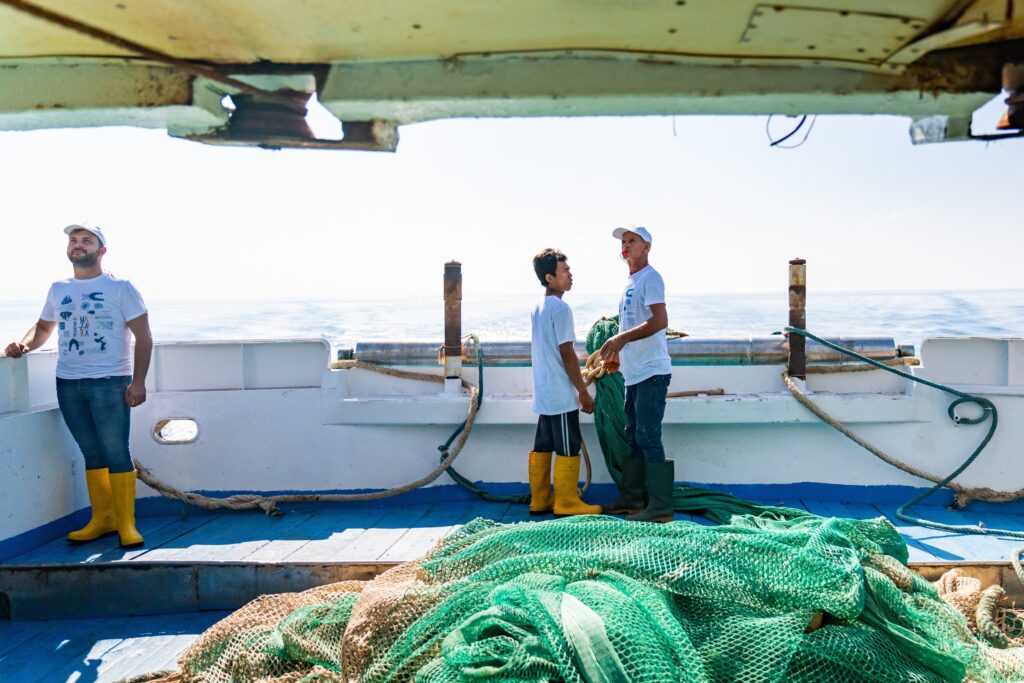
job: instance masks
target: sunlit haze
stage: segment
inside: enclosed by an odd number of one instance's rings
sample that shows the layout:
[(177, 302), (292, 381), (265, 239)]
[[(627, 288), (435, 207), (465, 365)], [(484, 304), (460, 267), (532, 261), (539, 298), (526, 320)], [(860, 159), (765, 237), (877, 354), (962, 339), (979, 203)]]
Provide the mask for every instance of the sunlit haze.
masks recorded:
[[(787, 260), (807, 258), (811, 290), (909, 290), (1017, 288), (1024, 240), (1018, 222), (1024, 140), (911, 146), (907, 119), (892, 117), (819, 117), (804, 145), (791, 151), (769, 148), (764, 117), (654, 117), (638, 118), (438, 121), (403, 127), (397, 154), (220, 148), (169, 138), (165, 132), (117, 128), (0, 133), (0, 224), (7, 250), (0, 300), (41, 300), (50, 281), (70, 275), (62, 226), (85, 219), (103, 225), (110, 240), (105, 269), (133, 280), (148, 300), (200, 298), (288, 299), (401, 297), (439, 292), (443, 261), (456, 258), (464, 263), (464, 289), (471, 294), (518, 294), (538, 291), (529, 260), (541, 247), (554, 246), (569, 254), (577, 294), (616, 292), (626, 272), (610, 230), (619, 225), (647, 225), (655, 238), (651, 258), (672, 293), (764, 292), (785, 289)], [(776, 117), (772, 129), (783, 133), (795, 120)]]

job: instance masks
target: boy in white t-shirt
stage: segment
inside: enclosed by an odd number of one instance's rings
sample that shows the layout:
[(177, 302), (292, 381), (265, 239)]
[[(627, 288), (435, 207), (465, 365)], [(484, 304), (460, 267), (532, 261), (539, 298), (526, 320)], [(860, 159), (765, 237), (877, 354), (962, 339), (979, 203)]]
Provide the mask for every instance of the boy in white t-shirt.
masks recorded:
[[(545, 296), (531, 314), (532, 333), (531, 354), (534, 385), (533, 409), (539, 416), (533, 451), (529, 454), (529, 476), (531, 492), (530, 515), (539, 515), (554, 511), (555, 517), (572, 515), (601, 513), (601, 507), (584, 503), (578, 495), (581, 437), (578, 412), (593, 413), (594, 401), (587, 391), (574, 346), (575, 338), (572, 310), (562, 299), (563, 294), (572, 288), (572, 277), (565, 254), (548, 247), (533, 258), (534, 270), (545, 291)], [(554, 453), (554, 496), (552, 490), (552, 453)]]

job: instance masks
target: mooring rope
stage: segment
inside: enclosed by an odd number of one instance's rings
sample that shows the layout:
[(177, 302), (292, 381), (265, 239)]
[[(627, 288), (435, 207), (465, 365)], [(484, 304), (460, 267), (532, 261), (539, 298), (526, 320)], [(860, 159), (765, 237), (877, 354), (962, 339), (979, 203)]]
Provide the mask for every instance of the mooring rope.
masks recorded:
[[(848, 356), (911, 381), (931, 387), (956, 397), (947, 410), (949, 417), (957, 424), (975, 425), (991, 420), (988, 432), (968, 458), (948, 476), (941, 477), (916, 469), (890, 456), (855, 434), (809, 399), (785, 371), (782, 376), (784, 383), (797, 400), (832, 427), (884, 461), (904, 471), (936, 484), (899, 507), (896, 512), (896, 517), (905, 522), (934, 529), (966, 534), (1002, 536), (1024, 540), (1024, 532), (989, 528), (981, 526), (948, 525), (912, 516), (906, 510), (946, 486), (955, 492), (957, 507), (963, 507), (975, 499), (993, 502), (1007, 502), (1024, 497), (1024, 489), (1013, 491), (1000, 491), (985, 487), (967, 487), (953, 482), (978, 456), (991, 440), (998, 423), (998, 412), (994, 404), (988, 399), (964, 393), (950, 387), (915, 376), (832, 343), (804, 330), (793, 327), (785, 327), (786, 332), (798, 334)], [(982, 414), (976, 418), (960, 417), (954, 412), (958, 405), (972, 403), (982, 408)], [(1014, 557), (1019, 558), (1024, 548), (1014, 551)], [(1024, 582), (1024, 576), (1018, 570), (1018, 575)]]
[[(280, 515), (277, 504), (308, 502), (350, 502), (374, 500), (397, 496), (433, 482), (445, 471), (459, 485), (483, 499), (493, 502), (529, 503), (530, 493), (502, 495), (493, 494), (475, 484), (455, 470), (452, 465), (464, 446), (473, 428), (477, 414), (482, 403), (483, 379), (483, 348), (475, 335), (468, 335), (477, 343), (478, 386), (462, 379), (461, 384), (470, 394), (468, 416), (437, 449), (442, 453), (439, 465), (425, 477), (401, 486), (374, 492), (351, 494), (284, 494), (269, 496), (254, 494), (238, 494), (221, 498), (183, 491), (159, 479), (138, 459), (132, 458), (140, 480), (165, 497), (178, 500), (207, 509), (226, 509), (239, 510), (260, 508), (270, 515)], [(329, 364), (332, 370), (360, 369), (398, 378), (443, 383), (446, 378), (439, 375), (401, 370), (359, 360), (339, 360)], [(585, 483), (578, 491), (579, 495), (585, 493), (591, 484), (592, 466), (585, 442), (581, 446), (585, 467)]]
[[(270, 515), (279, 515), (278, 504), (314, 502), (348, 502), (377, 500), (402, 494), (431, 483), (447, 470), (460, 454), (473, 427), (479, 408), (480, 389), (462, 378), (461, 385), (469, 392), (470, 398), (467, 418), (455, 431), (446, 443), (439, 447), (443, 453), (441, 463), (426, 476), (402, 486), (374, 492), (346, 494), (285, 494), (266, 496), (255, 494), (238, 494), (222, 498), (206, 496), (198, 493), (182, 491), (159, 479), (138, 459), (133, 459), (140, 480), (164, 496), (207, 509), (227, 509), (238, 510), (260, 508)], [(362, 369), (399, 378), (444, 383), (445, 377), (432, 374), (397, 370), (358, 360), (340, 360), (331, 364), (331, 369)]]

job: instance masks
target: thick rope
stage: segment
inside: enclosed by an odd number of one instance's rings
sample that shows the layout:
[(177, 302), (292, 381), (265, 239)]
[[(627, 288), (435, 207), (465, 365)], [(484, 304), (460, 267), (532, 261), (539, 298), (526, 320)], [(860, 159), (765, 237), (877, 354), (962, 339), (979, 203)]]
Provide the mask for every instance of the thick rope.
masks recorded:
[[(607, 362), (600, 359), (600, 350), (590, 354), (586, 361), (582, 372), (586, 385), (589, 386), (598, 380), (620, 370), (617, 362)], [(718, 396), (726, 394), (723, 388), (715, 389), (690, 390), (671, 392), (666, 393), (666, 399), (676, 398), (693, 397), (704, 395), (713, 396)], [(688, 336), (682, 332), (672, 332), (678, 336)], [(609, 318), (601, 318), (601, 320), (612, 320)]]
[[(860, 446), (888, 464), (916, 477), (935, 483), (941, 481), (943, 477), (913, 467), (886, 453), (853, 432), (841, 422), (833, 417), (809, 398), (785, 371), (782, 375), (783, 382), (795, 399), (823, 421)], [(945, 486), (957, 494), (958, 507), (962, 507), (975, 499), (991, 502), (1008, 502), (1024, 496), (1024, 490), (1013, 492), (995, 491), (985, 487), (977, 488), (967, 487), (952, 481)]]
[[(501, 494), (493, 494), (477, 485), (462, 475), (453, 467), (449, 467), (448, 472), (449, 477), (465, 489), (485, 500), (491, 502), (507, 502), (515, 504), (529, 504), (531, 497), (531, 493), (499, 495)], [(477, 337), (471, 334), (467, 338), (475, 341), (478, 372), (478, 384), (480, 391), (478, 398), (478, 405), (482, 400), (482, 396), (484, 381), (484, 370), (482, 345)], [(585, 482), (582, 488), (578, 488), (578, 494), (583, 495), (590, 486), (592, 474), (592, 467), (585, 441), (581, 440), (581, 450), (585, 465)], [(457, 429), (449, 439), (447, 443), (441, 445), (438, 449), (444, 451), (458, 433)], [(444, 365), (444, 347), (439, 347), (438, 363)]]
[(997, 608), (1006, 595), (1005, 591), (1000, 585), (991, 585), (984, 590), (976, 608), (975, 618), (978, 634), (994, 647), (1004, 649), (1008, 647), (1010, 643), (1007, 636), (995, 622)]
[[(852, 364), (844, 365), (809, 365), (806, 369), (807, 374), (836, 374), (858, 372), (873, 371), (879, 368), (872, 365)], [(920, 365), (920, 360), (912, 357), (902, 357), (888, 360), (878, 361), (882, 364), (888, 367), (909, 366), (916, 366)]]
[[(953, 479), (963, 472), (978, 456), (991, 440), (998, 423), (998, 412), (994, 404), (986, 398), (969, 395), (944, 385), (924, 379), (896, 369), (827, 341), (800, 328), (786, 327), (786, 332), (801, 335), (846, 355), (914, 382), (934, 388), (957, 397), (947, 408), (948, 416), (957, 424), (979, 424), (991, 419), (990, 428), (980, 443), (967, 459), (949, 475), (941, 478), (910, 467), (884, 453), (856, 435), (809, 400), (785, 371), (782, 376), (784, 383), (797, 400), (832, 427), (884, 461), (909, 473), (935, 483), (935, 485), (899, 507), (896, 512), (896, 517), (905, 522), (934, 529), (966, 534), (993, 535), (1024, 539), (1024, 532), (986, 528), (982, 526), (949, 525), (915, 517), (905, 511), (944, 487), (948, 487), (957, 493), (956, 502), (959, 507), (966, 506), (973, 498), (993, 502), (1006, 502), (1024, 497), (1024, 489), (1016, 491), (999, 491), (984, 487), (966, 487), (953, 483)], [(955, 411), (958, 405), (972, 402), (982, 408), (983, 412), (978, 418), (967, 418), (958, 416)], [(1024, 576), (1017, 574), (1024, 582)]]
[[(321, 502), (347, 502), (376, 500), (396, 496), (431, 483), (447, 470), (461, 452), (472, 429), (479, 407), (479, 388), (463, 379), (460, 384), (470, 393), (468, 414), (464, 423), (458, 427), (447, 443), (441, 447), (444, 456), (439, 465), (427, 475), (405, 485), (380, 491), (351, 494), (287, 494), (268, 496), (253, 494), (239, 494), (223, 498), (210, 497), (195, 493), (182, 491), (160, 480), (138, 460), (134, 460), (139, 479), (162, 495), (207, 509), (227, 509), (238, 510), (260, 508), (270, 515), (280, 515), (277, 504), (288, 503)], [(445, 378), (438, 375), (397, 370), (358, 360), (340, 360), (331, 364), (331, 369), (361, 369), (400, 378), (444, 383)]]

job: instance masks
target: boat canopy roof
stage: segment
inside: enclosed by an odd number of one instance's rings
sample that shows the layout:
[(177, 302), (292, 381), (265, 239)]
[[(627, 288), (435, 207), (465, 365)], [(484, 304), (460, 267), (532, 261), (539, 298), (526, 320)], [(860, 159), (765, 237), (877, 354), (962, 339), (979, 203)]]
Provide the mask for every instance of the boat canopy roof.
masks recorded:
[[(274, 91), (316, 92), (322, 105), (369, 139), (395, 125), (432, 119), (471, 116), (880, 113), (946, 118), (949, 137), (1003, 86), (1004, 64), (1024, 64), (1024, 3), (1007, 0), (818, 0), (813, 6), (765, 3), (754, 0), (472, 0), (311, 0), (284, 3), (273, 0), (0, 0), (0, 130), (107, 125), (166, 127), (173, 134), (201, 139), (226, 128), (232, 113)], [(233, 109), (223, 96), (242, 94)]]

